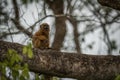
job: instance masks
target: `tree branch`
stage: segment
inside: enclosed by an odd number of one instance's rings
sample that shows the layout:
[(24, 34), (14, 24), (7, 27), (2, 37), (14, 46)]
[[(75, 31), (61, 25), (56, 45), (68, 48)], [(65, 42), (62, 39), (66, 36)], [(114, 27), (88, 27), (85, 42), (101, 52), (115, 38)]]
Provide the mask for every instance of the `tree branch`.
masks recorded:
[(22, 54), (22, 51), (23, 45), (17, 43), (13, 43), (2, 41), (0, 41), (0, 62), (5, 57), (4, 55), (7, 51), (9, 49), (13, 49), (17, 51), (22, 57), (24, 61), (24, 62), (28, 63), (29, 67), (29, 68), (31, 71), (41, 73), (50, 75), (54, 76), (63, 77), (75, 78), (83, 80), (114, 80), (117, 75), (120, 74), (120, 56), (106, 56), (100, 55), (102, 56), (92, 55), (79, 54), (71, 53), (59, 52), (51, 50), (45, 50), (33, 49), (34, 57), (33, 59), (30, 59), (26, 57), (26, 56)]
[(8, 35), (12, 35), (20, 33), (20, 31), (16, 31), (16, 32), (7, 33), (3, 33), (0, 37), (0, 39), (7, 37)]
[(12, 0), (14, 11), (15, 15), (15, 19), (19, 21), (20, 16), (19, 11), (18, 5), (16, 0)]
[(74, 17), (70, 16), (72, 17), (67, 18), (71, 23), (73, 25), (74, 35), (74, 39), (76, 47), (77, 52), (80, 53), (81, 51), (79, 40), (78, 37), (79, 39), (79, 34), (77, 28), (77, 21)]
[(15, 15), (15, 17), (11, 19), (15, 25), (17, 29), (21, 31), (27, 35), (27, 36), (32, 37), (32, 33), (28, 31), (28, 30), (24, 28), (25, 27), (21, 25), (20, 20), (19, 8), (18, 7), (17, 0), (12, 0), (13, 7)]
[(114, 9), (120, 10), (120, 0), (98, 0), (99, 3), (104, 6), (110, 7)]

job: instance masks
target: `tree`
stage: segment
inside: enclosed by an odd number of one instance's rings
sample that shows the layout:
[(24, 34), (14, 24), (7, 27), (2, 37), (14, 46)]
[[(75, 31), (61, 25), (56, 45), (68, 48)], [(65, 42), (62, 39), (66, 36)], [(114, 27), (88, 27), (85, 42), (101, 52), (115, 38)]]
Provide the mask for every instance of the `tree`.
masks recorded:
[(112, 56), (108, 55), (108, 56), (103, 55), (99, 56), (95, 55), (89, 55), (81, 54), (69, 53), (61, 52), (53, 50), (44, 50), (44, 51), (37, 49), (33, 49), (34, 57), (32, 59), (28, 57), (23, 54), (22, 55), (22, 51), (23, 45), (21, 45), (17, 43), (13, 43), (2, 41), (0, 41), (0, 49), (1, 51), (0, 56), (0, 60), (1, 62), (4, 58), (5, 60), (5, 56), (4, 56), (7, 50), (10, 49), (16, 50), (22, 57), (23, 59), (23, 63), (27, 63), (29, 67), (30, 71), (32, 71), (36, 73), (46, 74), (48, 75), (62, 77), (66, 77), (79, 79), (86, 80), (111, 80), (115, 79), (115, 78), (119, 73), (120, 75), (120, 56)]
[[(96, 1), (90, 1), (86, 0), (82, 1), (66, 0), (65, 1), (61, 0), (55, 0), (51, 1), (51, 0), (40, 1), (36, 0), (35, 2), (34, 1), (35, 0), (23, 0), (19, 1), (15, 0), (12, 0), (12, 3), (13, 7), (11, 11), (15, 11), (10, 13), (7, 11), (3, 11), (5, 10), (5, 6), (9, 3), (5, 0), (1, 1), (1, 10), (0, 15), (5, 17), (0, 19), (4, 22), (0, 22), (1, 25), (6, 24), (4, 25), (8, 27), (7, 28), (3, 26), (0, 31), (1, 31), (0, 38), (4, 40), (5, 39), (9, 39), (9, 35), (13, 42), (14, 40), (13, 34), (21, 34), (28, 35), (24, 37), (29, 41), (28, 39), (30, 39), (32, 35), (36, 25), (40, 22), (49, 17), (51, 17), (55, 19), (55, 37), (52, 45), (53, 49), (55, 49), (60, 52), (61, 48), (70, 50), (69, 49), (68, 46), (66, 47), (63, 45), (67, 42), (65, 38), (68, 31), (66, 22), (69, 22), (72, 26), (74, 35), (73, 40), (73, 41), (75, 44), (75, 46), (73, 47), (76, 52), (80, 53), (84, 52), (81, 47), (81, 43), (82, 45), (86, 40), (85, 35), (86, 35), (99, 29), (103, 32), (104, 37), (100, 37), (101, 41), (103, 41), (106, 45), (108, 54), (112, 54), (114, 51), (115, 50), (119, 50), (119, 46), (116, 45), (117, 42), (116, 41), (111, 39), (110, 36), (113, 35), (109, 33), (109, 31), (110, 27), (107, 27), (116, 24), (118, 25), (118, 28), (117, 28), (119, 31), (119, 22), (119, 11), (115, 11), (115, 10), (103, 7), (99, 5), (98, 5)], [(40, 12), (39, 12), (39, 8), (36, 6), (37, 10), (38, 8), (38, 17), (41, 17), (32, 24), (32, 25), (27, 26), (29, 27), (27, 29), (26, 26), (22, 24), (22, 20), (23, 21), (27, 24), (27, 19), (24, 19), (23, 17), (25, 13), (23, 12), (22, 14), (21, 4), (23, 4), (27, 6), (30, 4), (34, 3), (37, 4), (41, 4), (41, 8), (44, 9)], [(103, 5), (112, 7), (119, 10), (119, 0), (115, 0), (117, 1), (117, 5), (114, 5), (112, 1), (107, 2), (107, 1), (98, 0), (98, 2), (102, 4)], [(81, 29), (81, 25), (82, 25), (86, 26), (84, 31), (82, 32), (77, 31), (80, 29)], [(86, 45), (88, 47), (92, 50), (94, 41), (93, 43)], [(84, 10), (89, 11), (90, 14), (86, 15), (87, 14), (82, 12), (86, 11)], [(50, 10), (53, 12), (52, 15), (47, 12), (47, 11), (51, 11)], [(111, 79), (115, 78), (115, 74), (113, 74), (113, 78), (109, 77)], [(74, 76), (71, 75), (72, 78), (79, 78), (75, 76)], [(39, 15), (39, 13), (40, 13), (44, 15), (41, 16)], [(76, 11), (80, 12), (78, 13), (80, 14), (76, 14)], [(113, 56), (109, 58), (111, 59), (112, 58), (113, 60)], [(106, 79), (108, 79), (109, 74)], [(71, 77), (69, 76), (64, 76), (67, 77)], [(55, 75), (54, 73), (51, 75)], [(58, 75), (56, 76), (60, 76), (60, 77), (62, 76)], [(111, 14), (114, 13), (115, 15)], [(97, 65), (96, 70), (98, 67)], [(12, 15), (12, 16), (10, 15), (11, 13)], [(4, 29), (4, 31), (1, 30)], [(117, 72), (118, 74), (120, 73), (118, 72)], [(83, 78), (79, 77), (80, 78), (82, 79)], [(69, 25), (68, 28), (70, 27)], [(77, 55), (79, 54), (74, 54)], [(92, 59), (95, 60), (97, 59)]]

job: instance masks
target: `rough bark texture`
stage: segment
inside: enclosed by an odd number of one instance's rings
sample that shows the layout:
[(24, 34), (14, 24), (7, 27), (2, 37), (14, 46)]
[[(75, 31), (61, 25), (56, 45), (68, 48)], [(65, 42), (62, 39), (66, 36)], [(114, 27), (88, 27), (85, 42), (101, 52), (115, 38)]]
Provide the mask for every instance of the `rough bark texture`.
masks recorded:
[(56, 24), (55, 22), (56, 27), (56, 31), (54, 41), (52, 45), (53, 48), (59, 51), (60, 51), (60, 50), (63, 46), (64, 38), (66, 34), (66, 28), (65, 19), (66, 21), (65, 17), (59, 17), (57, 18), (56, 19)]
[(98, 0), (98, 1), (101, 5), (110, 7), (115, 9), (120, 10), (120, 0)]
[(7, 51), (9, 49), (13, 49), (17, 51), (23, 58), (24, 62), (27, 62), (29, 66), (29, 69), (32, 71), (41, 73), (46, 74), (53, 76), (64, 77), (75, 78), (83, 80), (114, 80), (115, 77), (119, 74), (120, 74), (120, 56), (106, 56), (100, 55), (102, 56), (92, 55), (79, 54), (71, 53), (59, 52), (51, 50), (43, 50), (33, 49), (34, 57), (33, 59), (29, 59), (24, 55), (22, 53), (22, 47), (24, 46), (17, 43), (13, 43), (2, 41), (0, 41), (0, 62), (5, 57), (4, 55)]

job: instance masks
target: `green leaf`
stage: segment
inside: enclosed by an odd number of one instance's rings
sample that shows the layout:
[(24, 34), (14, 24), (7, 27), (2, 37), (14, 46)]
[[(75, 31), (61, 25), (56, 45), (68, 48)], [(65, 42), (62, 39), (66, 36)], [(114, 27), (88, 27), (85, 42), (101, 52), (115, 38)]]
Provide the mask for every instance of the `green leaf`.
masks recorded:
[(26, 80), (24, 76), (20, 76), (20, 79), (18, 80)]
[(58, 80), (58, 77), (53, 77), (52, 80)]
[(24, 65), (24, 68), (28, 68), (28, 64), (26, 62)]
[(33, 58), (32, 45), (33, 44), (29, 44), (23, 48), (23, 54), (28, 54), (26, 55), (30, 58)]
[(8, 52), (10, 55), (14, 52), (13, 51), (12, 49), (9, 49)]
[(2, 66), (0, 66), (0, 71), (4, 74), (6, 74), (6, 67), (7, 67), (6, 63), (2, 63)]
[(39, 75), (37, 74), (35, 74), (35, 80), (40, 80)]
[(29, 58), (33, 58), (33, 54), (32, 49), (28, 49), (28, 56)]
[(19, 75), (19, 71), (15, 70), (12, 70), (12, 75), (14, 79), (15, 80), (16, 80), (16, 79)]
[(119, 75), (114, 79), (116, 80), (120, 80), (120, 75)]
[(27, 47), (25, 47), (27, 46), (23, 47), (23, 54), (26, 54), (27, 52)]
[(15, 61), (17, 62), (21, 62), (22, 61), (22, 57), (20, 55), (16, 54), (15, 57)]
[(14, 66), (14, 70), (18, 70), (17, 71), (22, 69), (21, 65), (17, 64)]
[(22, 76), (27, 77), (25, 78), (29, 78), (29, 71), (26, 67), (22, 72)]
[[(27, 80), (25, 79), (29, 80), (29, 72), (28, 65), (27, 64), (23, 64), (21, 67), (20, 63), (22, 62), (22, 58), (17, 52), (17, 51), (10, 49), (9, 49), (6, 55), (6, 59), (5, 59), (1, 62), (0, 63), (0, 72), (5, 75), (6, 75), (6, 69), (7, 67), (10, 71), (10, 77), (14, 78), (12, 79), (15, 80)], [(32, 50), (31, 45), (27, 47), (26, 46), (27, 50), (29, 50), (33, 51)], [(5, 80), (7, 79), (3, 77), (5, 76), (1, 76), (1, 80)], [(19, 71), (23, 72), (20, 74)], [(27, 55), (28, 55), (28, 51), (27, 51)]]
[(15, 62), (15, 58), (13, 57), (11, 57), (9, 66), (12, 67), (12, 66)]

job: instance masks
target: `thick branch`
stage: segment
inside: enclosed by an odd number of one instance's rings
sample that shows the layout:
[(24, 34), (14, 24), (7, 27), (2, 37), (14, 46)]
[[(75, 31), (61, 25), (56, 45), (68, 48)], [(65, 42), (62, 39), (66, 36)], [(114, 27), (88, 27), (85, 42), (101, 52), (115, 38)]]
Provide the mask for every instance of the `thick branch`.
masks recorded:
[(91, 55), (79, 54), (71, 53), (59, 52), (51, 50), (43, 50), (33, 49), (34, 57), (33, 59), (29, 59), (22, 54), (22, 47), (24, 46), (16, 43), (12, 43), (3, 41), (0, 41), (0, 59), (1, 61), (4, 57), (3, 55), (5, 54), (8, 49), (15, 49), (23, 58), (24, 62), (27, 62), (31, 71), (37, 72), (54, 76), (63, 77), (75, 78), (83, 80), (114, 80), (115, 77), (119, 74), (120, 74), (120, 56), (103, 56)]
[(98, 0), (98, 1), (101, 5), (110, 7), (115, 9), (120, 10), (120, 0)]

